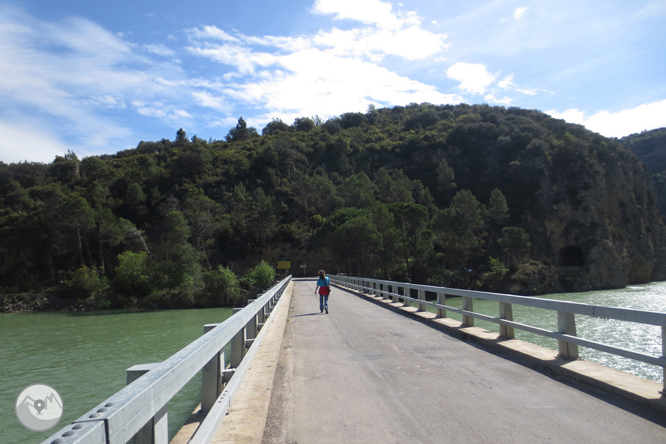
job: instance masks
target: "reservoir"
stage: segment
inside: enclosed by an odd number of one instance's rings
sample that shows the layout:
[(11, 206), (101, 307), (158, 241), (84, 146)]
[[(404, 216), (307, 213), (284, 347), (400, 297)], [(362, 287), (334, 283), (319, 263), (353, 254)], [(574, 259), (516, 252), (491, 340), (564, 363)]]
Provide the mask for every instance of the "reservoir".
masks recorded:
[[(203, 334), (203, 324), (224, 322), (233, 312), (228, 308), (194, 310), (63, 312), (0, 314), (0, 443), (37, 443), (47, 438), (66, 424), (71, 422), (125, 386), (126, 371), (131, 365), (161, 362)], [(576, 315), (577, 335), (596, 341), (657, 356), (661, 356), (661, 329), (657, 327)], [(33, 383), (48, 384), (57, 389), (64, 401), (64, 414), (60, 423), (52, 430), (40, 433), (31, 432), (23, 428), (15, 418), (14, 405), (20, 390)], [(547, 295), (543, 298), (649, 311), (666, 312), (666, 282), (655, 282), (615, 290)], [(580, 358), (621, 370), (660, 383), (663, 375), (661, 368), (581, 347)], [(196, 376), (169, 404), (169, 432), (172, 437), (199, 403), (201, 378)], [(557, 312), (513, 305), (514, 321), (552, 330), (557, 328)], [(516, 338), (557, 350), (557, 341), (517, 330)], [(498, 303), (475, 300), (474, 311), (494, 316), (498, 316)], [(476, 326), (498, 332), (498, 325), (476, 319)], [(462, 308), (462, 298), (447, 298), (447, 305)], [(460, 316), (449, 312), (450, 317), (460, 320)]]
[[(114, 310), (87, 312), (0, 313), (0, 443), (39, 443), (98, 404), (124, 387), (126, 382), (126, 369), (134, 365), (163, 361), (203, 334), (203, 324), (224, 322), (232, 313), (230, 308), (151, 311), (130, 311)], [(64, 414), (59, 424), (48, 432), (36, 433), (23, 428), (16, 419), (14, 409), (16, 398), (23, 388), (35, 382), (50, 385), (58, 391), (64, 401)], [(168, 406), (170, 438), (174, 435), (200, 402), (201, 376), (192, 379), (171, 401)]]
[[(597, 318), (575, 314), (577, 335), (586, 339), (630, 350), (643, 352), (658, 357), (662, 355), (661, 327), (657, 326)], [(540, 298), (604, 306), (666, 313), (666, 282), (654, 282), (646, 284), (629, 286), (623, 289), (571, 293), (549, 294)], [(600, 364), (660, 383), (664, 377), (662, 368), (645, 363), (584, 347), (579, 347), (579, 355), (581, 359)], [(557, 312), (513, 304), (513, 321), (557, 332)], [(558, 348), (557, 340), (515, 329), (515, 338), (555, 350)], [(496, 317), (499, 315), (499, 303), (491, 301), (474, 300), (474, 311)], [(475, 326), (499, 333), (499, 325), (486, 321), (475, 319)], [(447, 305), (457, 308), (462, 308), (462, 297), (447, 298)], [(461, 321), (463, 316), (449, 312), (448, 317)], [(429, 311), (436, 311), (429, 306)]]

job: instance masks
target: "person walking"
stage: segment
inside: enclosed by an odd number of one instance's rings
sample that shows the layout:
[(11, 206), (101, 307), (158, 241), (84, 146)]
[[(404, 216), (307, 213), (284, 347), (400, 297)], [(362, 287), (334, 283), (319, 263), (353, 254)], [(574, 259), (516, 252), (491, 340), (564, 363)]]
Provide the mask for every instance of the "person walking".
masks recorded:
[(324, 270), (320, 270), (318, 274), (319, 274), (319, 278), (316, 285), (315, 294), (319, 293), (320, 299), (320, 312), (323, 313), (325, 309), (327, 315), (329, 312), (328, 304), (328, 300), (330, 293), (330, 280), (325, 274)]

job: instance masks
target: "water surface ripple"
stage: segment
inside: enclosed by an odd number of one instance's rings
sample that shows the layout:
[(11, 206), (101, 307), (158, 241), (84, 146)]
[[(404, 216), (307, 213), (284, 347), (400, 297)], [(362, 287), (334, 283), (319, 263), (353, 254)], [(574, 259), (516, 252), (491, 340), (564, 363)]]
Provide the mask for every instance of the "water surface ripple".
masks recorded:
[[(107, 311), (66, 313), (60, 312), (0, 314), (0, 438), (0, 443), (39, 443), (125, 386), (126, 369), (134, 365), (163, 361), (203, 334), (203, 324), (222, 322), (232, 314), (231, 308), (194, 310), (136, 311), (111, 310)], [(14, 402), (22, 389), (33, 383), (49, 384), (57, 390), (64, 400), (64, 414), (59, 424), (52, 430), (40, 433), (31, 432), (21, 426), (15, 418)], [(173, 398), (168, 407), (170, 436), (175, 433), (200, 401), (200, 378), (196, 377)]]
[[(659, 357), (662, 355), (661, 328), (656, 326), (590, 317), (582, 315), (575, 315), (577, 336), (590, 340)], [(596, 305), (666, 313), (666, 282), (654, 282), (649, 284), (635, 285), (622, 289), (572, 293), (549, 294), (541, 298)], [(583, 347), (579, 347), (579, 354), (581, 358), (661, 383), (663, 376), (663, 368)], [(513, 305), (513, 321), (557, 332), (557, 312), (549, 310)], [(545, 347), (557, 350), (557, 340), (515, 329), (516, 338)], [(474, 311), (492, 316), (499, 317), (499, 303), (491, 301), (474, 300)], [(488, 330), (498, 332), (499, 326), (493, 323), (476, 319), (474, 325)], [(462, 298), (448, 298), (447, 305), (462, 309)], [(450, 313), (450, 317), (461, 320), (461, 315)]]

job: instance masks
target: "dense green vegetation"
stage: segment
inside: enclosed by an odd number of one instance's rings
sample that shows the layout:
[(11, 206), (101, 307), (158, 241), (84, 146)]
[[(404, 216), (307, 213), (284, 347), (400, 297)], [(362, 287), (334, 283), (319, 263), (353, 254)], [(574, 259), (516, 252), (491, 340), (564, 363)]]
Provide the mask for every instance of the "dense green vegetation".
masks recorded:
[(652, 174), (652, 180), (658, 192), (659, 207), (662, 214), (666, 215), (666, 128), (661, 128), (656, 130), (646, 131), (625, 137), (619, 140), (633, 151), (639, 160), (645, 164), (648, 169)]
[(530, 218), (539, 218), (538, 194), (544, 174), (549, 173), (551, 183), (566, 182), (559, 198), (578, 204), (578, 193), (591, 187), (584, 168), (594, 163), (630, 156), (621, 144), (537, 111), (487, 106), (413, 104), (389, 109), (370, 108), (366, 113), (347, 113), (324, 122), (317, 118), (299, 118), (291, 125), (275, 119), (259, 133), (241, 118), (224, 141), (188, 137), (181, 128), (173, 141), (140, 142), (136, 148), (80, 160), (72, 151), (48, 164), (30, 163), (0, 164), (0, 285), (8, 291), (34, 291), (61, 283), (66, 290), (83, 298), (106, 290), (107, 298), (117, 306), (204, 306), (233, 304), (242, 297), (235, 274), (241, 274), (244, 288), (263, 285), (267, 265), (252, 269), (264, 259), (274, 267), (279, 259), (291, 259), (294, 274), (301, 263), (308, 263), (308, 272), (325, 270), (407, 281), (492, 289), (531, 260), (545, 260), (543, 235), (530, 226)]

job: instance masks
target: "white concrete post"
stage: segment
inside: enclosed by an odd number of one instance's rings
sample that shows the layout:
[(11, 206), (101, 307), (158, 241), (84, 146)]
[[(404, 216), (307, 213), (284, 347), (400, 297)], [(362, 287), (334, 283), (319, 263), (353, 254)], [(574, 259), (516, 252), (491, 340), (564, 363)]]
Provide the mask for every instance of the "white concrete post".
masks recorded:
[[(246, 334), (246, 328), (244, 327), (234, 336), (231, 342), (230, 364), (231, 368), (238, 368), (245, 354), (246, 350), (245, 344)], [(237, 308), (233, 308), (234, 314), (242, 309)]]
[[(469, 297), (463, 297), (463, 310), (473, 312), (473, 298)], [(474, 317), (467, 315), (463, 315), (463, 324), (465, 327), (474, 326), (474, 321), (475, 321)]]
[[(572, 336), (576, 336), (576, 332), (575, 317), (573, 313), (570, 313), (558, 311), (558, 329), (560, 333), (566, 334)], [(568, 360), (574, 360), (578, 359), (578, 346), (574, 344), (565, 341), (559, 340), (558, 343), (559, 356)]]
[[(444, 305), (446, 305), (446, 294), (442, 293), (437, 293), (437, 304)], [(438, 307), (437, 310), (437, 317), (439, 318), (443, 318), (447, 317), (447, 315), (446, 310), (442, 309)]]
[[(500, 302), (499, 305), (499, 315), (500, 319), (504, 319), (509, 321), (513, 321), (512, 308), (512, 304), (508, 303)], [(502, 338), (511, 339), (515, 338), (514, 328), (509, 326), (503, 325), (500, 324), (500, 335)]]
[[(418, 292), (418, 299), (421, 300), (425, 301), (426, 299), (425, 291), (419, 289)], [(426, 311), (426, 305), (424, 304), (419, 304), (418, 309), (420, 312)]]
[[(168, 424), (167, 405), (164, 405), (157, 413), (129, 442), (132, 444), (168, 444)], [(130, 384), (160, 363), (153, 363), (151, 364), (136, 365), (126, 370), (127, 374), (126, 385)]]
[[(385, 292), (388, 292), (388, 288), (389, 288), (387, 284), (382, 283), (381, 285), (380, 283), (381, 290)], [(382, 297), (384, 300), (389, 299), (389, 297), (387, 293), (383, 293), (382, 296)]]
[[(406, 296), (411, 297), (411, 288), (405, 287), (403, 287), (403, 296)], [(403, 307), (404, 305), (406, 307), (411, 306), (411, 301), (408, 300), (403, 298)]]
[[(224, 361), (224, 351), (220, 350), (202, 369), (202, 381), (201, 404), (201, 414), (207, 414), (215, 403), (222, 391), (222, 384), (221, 377), (222, 365), (221, 356)], [(214, 328), (219, 324), (208, 324), (204, 326), (204, 335)]]

